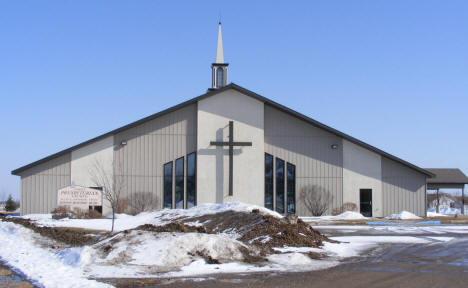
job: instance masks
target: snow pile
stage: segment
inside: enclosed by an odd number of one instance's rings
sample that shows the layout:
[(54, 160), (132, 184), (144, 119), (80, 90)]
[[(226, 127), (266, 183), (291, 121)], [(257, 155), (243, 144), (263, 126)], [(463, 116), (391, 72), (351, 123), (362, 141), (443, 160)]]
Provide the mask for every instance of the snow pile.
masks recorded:
[(0, 221), (0, 255), (1, 259), (14, 268), (19, 270), (35, 282), (46, 287), (64, 287), (64, 282), (69, 287), (113, 287), (93, 280), (87, 280), (81, 268), (82, 263), (80, 258), (81, 248), (70, 249), (66, 249), (57, 253), (50, 249), (43, 248), (36, 246), (37, 239), (38, 235), (31, 230), (16, 224)]
[[(461, 208), (453, 208), (445, 207), (439, 209), (440, 213), (436, 213), (436, 209), (434, 208), (430, 208), (426, 211), (428, 211), (428, 217), (446, 216), (449, 215), (461, 215)], [(429, 216), (429, 213), (435, 213), (430, 215), (436, 215), (434, 216)]]
[(353, 220), (366, 219), (366, 217), (361, 214), (357, 212), (351, 211), (347, 211), (333, 217), (337, 218), (335, 219), (344, 220)]
[[(200, 217), (204, 215), (209, 215), (227, 211), (244, 212), (250, 213), (253, 209), (258, 209), (261, 214), (268, 215), (277, 218), (282, 218), (281, 214), (259, 206), (246, 204), (238, 202), (229, 202), (218, 204), (204, 204), (187, 209), (167, 209), (151, 212), (143, 212), (134, 216), (123, 214), (117, 214), (115, 222), (115, 231), (121, 231), (131, 229), (146, 224), (159, 225), (163, 225), (179, 219)], [(25, 219), (35, 220), (37, 224), (50, 227), (68, 227), (101, 230), (105, 230), (109, 231), (111, 228), (111, 218), (101, 219), (69, 219), (67, 218), (58, 220), (52, 219), (52, 214), (32, 214), (23, 216)]]
[(333, 215), (320, 216), (300, 217), (303, 221), (308, 222), (332, 221), (355, 220), (361, 220), (368, 219), (368, 218), (357, 212), (351, 211), (346, 211), (338, 215), (332, 216)]
[(312, 259), (309, 257), (301, 253), (285, 253), (283, 254), (273, 254), (269, 256), (268, 255), (268, 260), (274, 263), (282, 265), (289, 266), (290, 266), (293, 262), (295, 266), (306, 266), (315, 264), (317, 261)]
[(403, 211), (397, 214), (393, 214), (389, 216), (385, 217), (388, 219), (393, 220), (409, 220), (418, 219), (422, 219), (421, 217), (417, 216), (414, 214), (410, 212), (407, 211)]
[[(262, 207), (237, 203), (226, 203), (222, 204), (207, 204), (187, 209), (167, 209), (160, 211), (141, 213), (135, 216), (117, 214), (115, 225), (116, 234), (94, 244), (77, 248), (69, 248), (57, 251), (55, 256), (65, 265), (73, 267), (81, 267), (82, 274), (92, 278), (135, 277), (168, 277), (197, 275), (197, 274), (246, 272), (306, 270), (325, 268), (336, 265), (335, 261), (311, 259), (307, 254), (295, 251), (278, 254), (273, 253), (273, 247), (286, 245), (295, 246), (319, 247), (328, 239), (315, 231), (306, 223), (288, 218)], [(47, 228), (72, 227), (94, 230), (110, 230), (111, 219), (52, 219), (50, 215), (28, 215), (17, 219), (25, 221), (33, 227)], [(100, 234), (102, 239), (106, 234)]]
[(67, 283), (67, 287), (112, 287), (88, 278), (151, 277), (182, 277), (220, 273), (239, 273), (277, 271), (304, 271), (329, 268), (340, 263), (334, 260), (313, 260), (306, 255), (296, 251), (280, 254), (268, 255), (260, 261), (253, 264), (243, 262), (246, 254), (253, 252), (246, 244), (222, 234), (190, 233), (169, 232), (155, 233), (137, 230), (119, 232), (113, 236), (91, 246), (60, 249), (50, 249), (52, 241), (39, 235), (31, 230), (18, 224), (0, 221), (0, 239), (3, 243), (0, 247), (0, 256), (3, 261), (21, 271), (31, 279), (46, 287), (63, 287), (63, 283)]
[[(134, 230), (128, 233), (120, 233), (113, 237), (96, 244), (86, 252), (90, 256), (92, 263), (87, 265), (91, 276), (100, 277), (133, 277), (137, 274), (155, 274), (179, 270), (195, 261), (203, 261), (207, 264), (216, 264), (242, 261), (244, 256), (240, 249), (248, 249), (244, 244), (236, 240), (220, 235), (197, 233), (156, 233)], [(110, 265), (115, 268), (109, 269)]]
[(428, 210), (427, 215), (427, 217), (446, 217), (449, 215), (445, 215), (440, 213), (434, 212), (429, 212)]

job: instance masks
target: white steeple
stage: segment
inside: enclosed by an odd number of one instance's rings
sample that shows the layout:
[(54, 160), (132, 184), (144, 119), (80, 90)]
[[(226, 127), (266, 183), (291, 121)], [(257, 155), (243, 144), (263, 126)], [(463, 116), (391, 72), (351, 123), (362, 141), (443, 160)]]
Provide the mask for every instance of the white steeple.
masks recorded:
[(227, 69), (229, 64), (224, 62), (223, 47), (222, 39), (221, 22), (219, 22), (218, 31), (217, 47), (216, 62), (211, 64), (212, 72), (212, 86), (209, 90), (219, 89), (227, 85)]
[(224, 63), (223, 49), (222, 36), (221, 22), (219, 22), (218, 34), (217, 45), (217, 50), (216, 61), (215, 63), (219, 64)]

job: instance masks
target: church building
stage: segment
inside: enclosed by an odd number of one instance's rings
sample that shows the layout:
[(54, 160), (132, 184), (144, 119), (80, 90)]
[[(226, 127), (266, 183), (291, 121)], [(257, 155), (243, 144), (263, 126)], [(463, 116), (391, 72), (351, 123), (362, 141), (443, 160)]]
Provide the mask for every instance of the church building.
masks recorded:
[[(312, 215), (308, 199), (310, 193), (322, 193), (328, 203), (327, 214), (347, 203), (354, 203), (359, 211), (367, 216), (382, 217), (405, 210), (424, 217), (426, 208), (426, 179), (434, 176), (430, 172), (299, 113), (256, 93), (233, 83), (228, 84), (228, 63), (224, 63), (221, 29), (221, 22), (219, 26), (216, 61), (212, 65), (212, 87), (204, 94), (185, 102), (89, 140), (12, 171), (13, 175), (21, 176), (21, 214), (50, 213), (58, 204), (57, 194), (59, 190), (69, 186), (96, 187), (91, 170), (99, 162), (103, 171), (109, 174), (112, 180), (123, 184), (122, 196), (132, 203), (143, 193), (150, 196), (155, 209), (172, 208), (184, 209), (205, 203), (241, 202), (263, 206), (283, 214), (294, 213), (301, 217)], [(104, 202), (104, 215), (110, 211)]]

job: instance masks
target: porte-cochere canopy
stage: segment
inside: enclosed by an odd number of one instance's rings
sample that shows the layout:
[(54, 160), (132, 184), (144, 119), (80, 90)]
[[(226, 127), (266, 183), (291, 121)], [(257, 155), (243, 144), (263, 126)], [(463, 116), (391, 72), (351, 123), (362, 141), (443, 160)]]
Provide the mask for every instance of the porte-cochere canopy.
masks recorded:
[[(437, 198), (438, 200), (439, 189), (461, 189), (462, 193), (462, 214), (465, 215), (466, 213), (465, 209), (464, 190), (465, 185), (468, 184), (468, 178), (460, 169), (456, 168), (426, 168), (424, 169), (434, 174), (435, 176), (431, 178), (427, 178), (427, 190), (437, 190)], [(437, 212), (439, 211), (439, 207), (437, 207)]]

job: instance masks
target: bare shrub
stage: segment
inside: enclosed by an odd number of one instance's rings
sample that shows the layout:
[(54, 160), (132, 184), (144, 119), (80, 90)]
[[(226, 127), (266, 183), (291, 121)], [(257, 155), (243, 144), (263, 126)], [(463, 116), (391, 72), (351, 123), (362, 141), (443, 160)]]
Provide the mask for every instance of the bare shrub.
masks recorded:
[(129, 213), (130, 201), (128, 198), (121, 198), (115, 210), (115, 213), (124, 213), (128, 214)]
[(51, 212), (53, 220), (54, 219), (59, 219), (70, 218), (71, 216), (71, 210), (64, 206), (60, 206), (56, 208)]
[(356, 203), (346, 202), (339, 208), (337, 208), (333, 209), (332, 214), (333, 215), (338, 215), (343, 213), (347, 211), (357, 211), (358, 209)]
[(132, 200), (132, 207), (135, 213), (137, 214), (145, 211), (149, 211), (157, 209), (159, 204), (157, 200), (153, 195), (151, 192), (136, 192)]
[[(112, 224), (111, 233), (114, 229), (115, 217), (115, 213), (119, 213), (118, 212), (120, 208), (121, 193), (125, 190), (125, 183), (123, 175), (123, 169), (121, 164), (113, 162), (109, 163), (104, 163), (96, 159), (93, 166), (89, 172), (92, 177), (92, 181), (97, 187), (101, 187), (104, 198), (107, 200), (111, 207), (112, 213)], [(113, 172), (108, 171), (105, 164), (109, 164), (113, 168)]]
[(98, 219), (103, 217), (101, 213), (93, 209), (92, 209), (90, 210), (89, 210), (86, 216), (87, 216), (87, 219)]
[(78, 219), (86, 219), (86, 215), (87, 211), (76, 207), (71, 210), (71, 217), (69, 218)]
[(315, 185), (308, 185), (301, 188), (299, 197), (300, 201), (304, 204), (305, 208), (314, 216), (320, 216), (324, 214), (328, 210), (329, 206), (333, 199), (333, 197), (327, 190), (322, 187)]
[(86, 210), (75, 207), (74, 209), (71, 209), (67, 207), (63, 206), (59, 206), (52, 211), (52, 218), (55, 219), (62, 219), (66, 218), (75, 219), (95, 219), (102, 218), (102, 214), (95, 210)]

